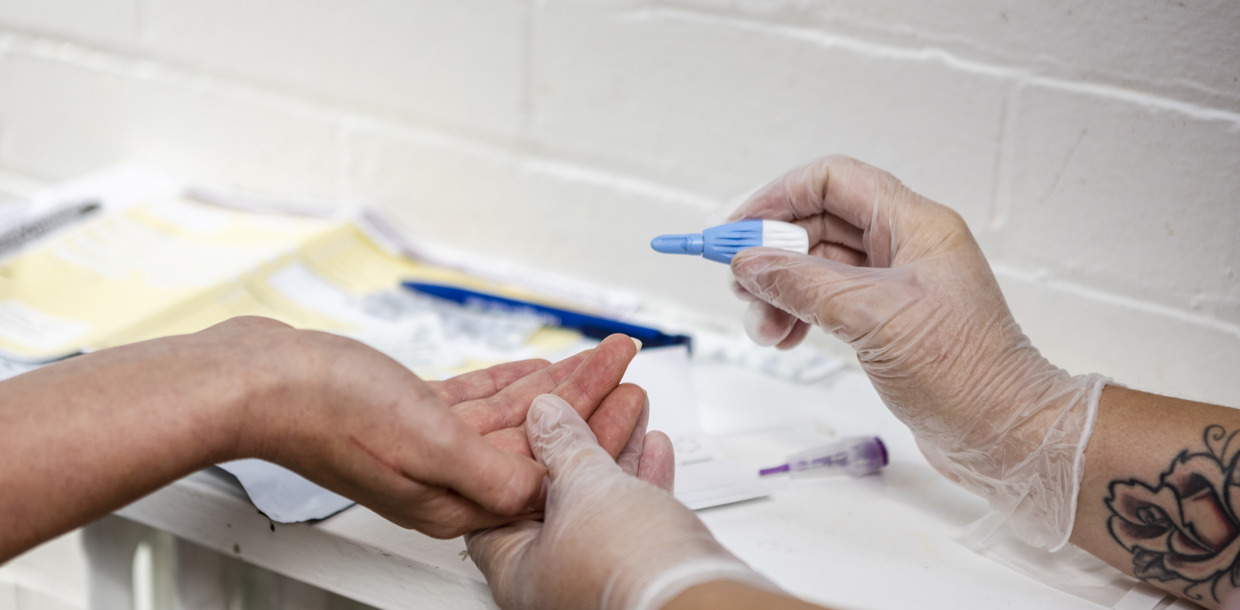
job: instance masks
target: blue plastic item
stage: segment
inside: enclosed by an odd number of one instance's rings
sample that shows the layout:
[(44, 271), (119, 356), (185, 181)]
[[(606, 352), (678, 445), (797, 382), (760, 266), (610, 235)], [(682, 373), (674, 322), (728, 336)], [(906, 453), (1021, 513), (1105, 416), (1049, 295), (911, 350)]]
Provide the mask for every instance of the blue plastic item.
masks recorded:
[(651, 247), (659, 253), (701, 255), (706, 259), (729, 264), (735, 254), (747, 248), (763, 246), (780, 248), (803, 253), (808, 252), (808, 237), (804, 229), (796, 225), (779, 221), (753, 219), (734, 222), (706, 229), (701, 234), (672, 234), (658, 236), (651, 241)]

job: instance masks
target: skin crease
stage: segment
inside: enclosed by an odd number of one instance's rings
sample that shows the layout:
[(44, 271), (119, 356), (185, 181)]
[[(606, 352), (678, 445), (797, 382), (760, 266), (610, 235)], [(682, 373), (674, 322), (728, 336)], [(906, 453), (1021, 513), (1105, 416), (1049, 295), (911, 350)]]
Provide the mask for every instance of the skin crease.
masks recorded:
[(268, 458), (367, 506), (397, 523), (439, 537), (452, 537), (471, 530), (540, 516), (545, 470), (533, 460), (522, 429), (526, 409), (535, 396), (550, 392), (566, 397), (589, 422), (609, 455), (617, 456), (631, 434), (646, 402), (644, 390), (619, 381), (638, 347), (627, 336), (612, 336), (588, 351), (558, 363), (529, 361), (505, 364), (439, 382), (425, 382), (389, 358), (355, 341), (326, 333), (298, 330), (269, 319), (243, 316), (197, 333), (148, 341), (79, 356), (0, 382), (0, 446), (7, 448), (0, 473), (0, 561), (104, 515), (187, 474), (216, 463), (244, 457)]

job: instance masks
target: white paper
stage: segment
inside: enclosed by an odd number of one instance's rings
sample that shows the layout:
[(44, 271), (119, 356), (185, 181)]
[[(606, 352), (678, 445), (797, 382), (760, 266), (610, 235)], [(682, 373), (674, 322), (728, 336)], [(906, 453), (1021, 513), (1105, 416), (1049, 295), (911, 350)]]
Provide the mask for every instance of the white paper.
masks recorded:
[(91, 325), (84, 321), (54, 316), (31, 307), (15, 299), (8, 299), (0, 303), (0, 335), (11, 342), (37, 349), (49, 349), (69, 342), (76, 338), (83, 336), (91, 329)]
[(677, 466), (675, 474), (676, 479), (674, 495), (681, 502), (693, 510), (733, 503), (766, 496), (771, 493), (770, 487), (753, 473), (736, 460), (725, 458)]
[(642, 349), (631, 362), (623, 379), (624, 382), (634, 383), (646, 390), (650, 404), (650, 415), (648, 430), (658, 430), (667, 434), (676, 444), (681, 439), (701, 436), (701, 427), (696, 396), (689, 371), (690, 361), (687, 346), (677, 345), (664, 347)]
[(721, 445), (714, 439), (702, 434), (696, 396), (690, 373), (690, 359), (687, 345), (642, 349), (630, 364), (624, 380), (641, 386), (647, 391), (651, 409), (648, 430), (662, 430), (673, 442), (676, 454), (676, 481), (675, 496), (692, 510), (727, 504), (769, 495), (769, 486), (735, 460), (726, 458)]
[(225, 463), (218, 466), (237, 478), (256, 507), (271, 520), (280, 523), (293, 523), (326, 518), (354, 504), (351, 500), (319, 486), (295, 473), (280, 466), (258, 459), (245, 459)]

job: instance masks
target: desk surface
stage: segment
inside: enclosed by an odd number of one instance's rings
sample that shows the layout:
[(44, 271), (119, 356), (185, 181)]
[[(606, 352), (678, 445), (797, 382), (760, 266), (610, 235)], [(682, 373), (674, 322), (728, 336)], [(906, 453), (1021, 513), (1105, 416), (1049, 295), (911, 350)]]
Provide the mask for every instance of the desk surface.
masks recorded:
[[(976, 553), (956, 540), (962, 528), (985, 514), (985, 504), (935, 473), (917, 450), (910, 433), (886, 410), (863, 375), (851, 369), (816, 384), (790, 384), (732, 365), (695, 362), (693, 374), (705, 431), (719, 436), (729, 455), (756, 469), (787, 453), (772, 442), (779, 434), (753, 432), (786, 429), (817, 429), (845, 434), (880, 434), (890, 450), (891, 462), (881, 475), (857, 479), (845, 476), (774, 481), (775, 492), (767, 498), (697, 511), (724, 545), (793, 594), (838, 608), (1097, 608), (1101, 606), (1053, 588)], [(482, 576), (464, 554), (463, 540), (437, 540), (397, 527), (359, 505), (316, 524), (274, 525), (251, 506), (238, 486), (225, 475), (201, 471), (120, 510), (119, 515), (378, 608), (494, 608)]]

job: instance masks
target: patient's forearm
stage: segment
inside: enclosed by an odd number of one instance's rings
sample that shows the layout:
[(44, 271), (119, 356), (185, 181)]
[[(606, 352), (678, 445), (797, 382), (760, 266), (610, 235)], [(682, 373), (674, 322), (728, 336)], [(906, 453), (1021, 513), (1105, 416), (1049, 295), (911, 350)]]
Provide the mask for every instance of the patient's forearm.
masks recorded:
[(1172, 593), (1192, 599), (1205, 606), (1214, 608), (1233, 587), (1232, 575), (1240, 550), (1240, 472), (1235, 469), (1240, 448), (1240, 410), (1167, 397), (1110, 386), (1104, 390), (1095, 427), (1085, 454), (1085, 473), (1080, 491), (1072, 542), (1120, 569)]
[(237, 410), (243, 408), (245, 385), (228, 350), (192, 335), (127, 346), (73, 358), (0, 383), (0, 443), (4, 456), (0, 468), (0, 563), (42, 541), (83, 525), (193, 471), (232, 457), (236, 449)]

